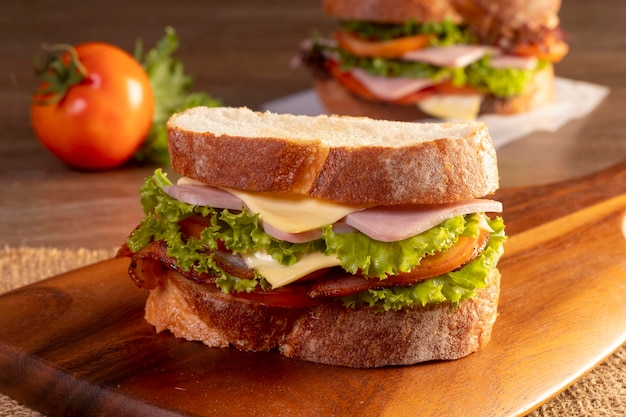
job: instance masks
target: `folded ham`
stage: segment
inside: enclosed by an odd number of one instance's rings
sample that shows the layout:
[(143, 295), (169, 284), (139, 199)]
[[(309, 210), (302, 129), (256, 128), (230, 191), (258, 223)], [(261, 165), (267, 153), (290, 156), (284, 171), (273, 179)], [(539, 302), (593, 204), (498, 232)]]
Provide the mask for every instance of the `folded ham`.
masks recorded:
[[(352, 212), (341, 221), (333, 225), (333, 229), (337, 234), (357, 230), (375, 240), (386, 242), (398, 241), (414, 236), (432, 228), (452, 217), (473, 213), (484, 212), (502, 212), (502, 204), (497, 201), (486, 199), (470, 199), (452, 203), (439, 205), (417, 205), (385, 206), (369, 208)], [(190, 204), (235, 210), (240, 210), (246, 205), (243, 201), (226, 190), (199, 184), (178, 184), (164, 187), (164, 191), (171, 197), (183, 202)], [(263, 226), (266, 233), (278, 239), (294, 243), (301, 243), (321, 238), (321, 229), (318, 228), (300, 233), (289, 233), (282, 231), (264, 221)]]

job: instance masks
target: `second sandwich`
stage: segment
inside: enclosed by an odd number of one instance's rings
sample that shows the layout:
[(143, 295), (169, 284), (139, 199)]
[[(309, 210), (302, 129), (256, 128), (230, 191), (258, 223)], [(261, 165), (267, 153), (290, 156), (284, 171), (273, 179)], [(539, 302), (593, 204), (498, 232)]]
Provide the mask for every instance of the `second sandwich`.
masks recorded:
[(537, 1), (501, 0), (323, 0), (323, 9), (326, 14), (338, 20), (338, 27), (332, 38), (317, 38), (303, 47), (301, 61), (312, 70), (314, 84), (319, 97), (329, 113), (397, 120), (413, 120), (432, 116), (448, 119), (471, 119), (482, 113), (513, 114), (537, 108), (554, 100), (555, 92), (553, 63), (560, 61), (569, 51), (559, 24), (560, 0)]

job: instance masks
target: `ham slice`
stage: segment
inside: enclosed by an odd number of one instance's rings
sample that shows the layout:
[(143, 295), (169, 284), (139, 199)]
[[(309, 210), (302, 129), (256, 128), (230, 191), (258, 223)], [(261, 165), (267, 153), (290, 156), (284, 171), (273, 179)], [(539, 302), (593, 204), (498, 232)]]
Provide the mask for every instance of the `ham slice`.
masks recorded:
[(194, 205), (215, 207), (233, 210), (241, 210), (243, 206), (242, 200), (227, 191), (217, 188), (198, 184), (186, 183), (184, 184), (171, 185), (163, 187), (163, 191), (171, 197), (179, 201)]
[[(458, 202), (440, 205), (426, 205), (384, 206), (370, 208), (348, 214), (343, 221), (338, 222), (333, 225), (334, 233), (345, 233), (357, 230), (375, 240), (386, 242), (399, 241), (423, 232), (437, 225), (450, 218), (460, 215), (482, 212), (502, 212), (502, 204), (497, 201), (485, 199), (471, 199)], [(227, 191), (217, 188), (204, 185), (192, 184), (180, 184), (163, 187), (164, 191), (174, 199), (190, 204), (235, 210), (240, 210), (245, 205), (240, 199)], [(266, 233), (275, 238), (293, 243), (302, 243), (321, 238), (321, 228), (299, 233), (286, 233), (265, 222), (262, 225)]]
[(457, 45), (446, 47), (437, 47), (425, 48), (408, 52), (402, 56), (402, 59), (410, 61), (425, 62), (442, 67), (450, 67), (459, 68), (464, 67), (480, 59), (491, 50), (488, 47), (476, 45)]
[(296, 233), (292, 233), (284, 232), (266, 222), (264, 222), (262, 226), (265, 232), (271, 236), (277, 239), (282, 240), (293, 243), (304, 243), (312, 241), (318, 239), (322, 237), (322, 230), (319, 228), (304, 232)]
[(353, 77), (363, 84), (363, 86), (378, 98), (382, 100), (391, 101), (399, 99), (417, 91), (435, 84), (433, 80), (427, 79), (400, 77), (389, 77), (375, 76), (368, 73), (364, 70), (359, 68), (353, 68), (350, 72)]
[(502, 204), (498, 201), (482, 199), (473, 199), (441, 205), (419, 205), (387, 207), (381, 206), (353, 213), (346, 217), (346, 223), (373, 239), (385, 242), (398, 241), (414, 236), (436, 226), (446, 220), (459, 215), (481, 212), (502, 212)]

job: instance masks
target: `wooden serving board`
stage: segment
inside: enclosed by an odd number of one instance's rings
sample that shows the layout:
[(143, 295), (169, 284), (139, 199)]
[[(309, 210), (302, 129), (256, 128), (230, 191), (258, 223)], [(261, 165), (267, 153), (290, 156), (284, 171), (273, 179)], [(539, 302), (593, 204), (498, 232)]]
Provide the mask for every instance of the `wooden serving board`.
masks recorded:
[(457, 361), (427, 363), (414, 366), (364, 370), (319, 365), (287, 359), (275, 353), (244, 353), (229, 349), (211, 349), (200, 344), (175, 339), (168, 333), (157, 334), (142, 318), (146, 292), (135, 287), (126, 274), (128, 260), (109, 260), (0, 295), (0, 391), (48, 415), (113, 416), (412, 416), (513, 416), (527, 413), (560, 392), (626, 342), (626, 242), (624, 238), (624, 213), (626, 209), (626, 163), (582, 179), (547, 186), (501, 190), (497, 196), (505, 205), (504, 215), (510, 237), (500, 267), (503, 278), (499, 317), (494, 328), (492, 341), (485, 349)]

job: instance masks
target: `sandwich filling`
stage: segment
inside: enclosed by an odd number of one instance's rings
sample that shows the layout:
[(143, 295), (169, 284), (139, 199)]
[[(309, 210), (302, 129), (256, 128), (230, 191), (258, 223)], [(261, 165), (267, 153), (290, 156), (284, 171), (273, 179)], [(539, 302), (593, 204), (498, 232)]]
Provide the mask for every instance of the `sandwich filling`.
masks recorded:
[(441, 98), (449, 97), (473, 103), (468, 119), (475, 117), (478, 112), (482, 98), (488, 96), (505, 99), (523, 94), (536, 73), (544, 69), (551, 63), (560, 61), (569, 49), (560, 35), (560, 31), (551, 31), (549, 37), (524, 39), (519, 36), (513, 45), (509, 39), (491, 39), (487, 43), (466, 26), (456, 24), (450, 21), (419, 23), (412, 20), (399, 24), (353, 21), (341, 21), (339, 29), (332, 38), (318, 38), (302, 47), (301, 61), (313, 70), (317, 77), (332, 77), (354, 94), (364, 99), (403, 105), (417, 104), (424, 111), (438, 117), (446, 117), (436, 110)]
[(164, 268), (193, 281), (232, 295), (269, 305), (284, 307), (303, 307), (331, 301), (350, 307), (368, 306), (382, 310), (397, 310), (437, 303), (448, 302), (454, 305), (474, 296), (476, 291), (486, 286), (487, 278), (503, 253), (504, 225), (500, 217), (490, 219), (484, 212), (501, 212), (501, 203), (489, 200), (473, 200), (437, 206), (418, 206), (384, 207), (350, 206), (299, 196), (267, 196), (210, 187), (191, 180), (184, 180), (175, 185), (158, 169), (141, 187), (141, 203), (146, 216), (127, 240), (127, 250), (132, 258), (130, 273), (138, 285), (150, 289), (156, 287)]

